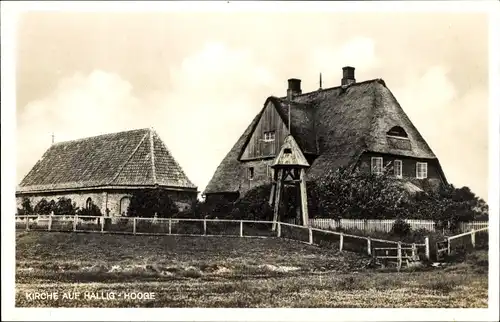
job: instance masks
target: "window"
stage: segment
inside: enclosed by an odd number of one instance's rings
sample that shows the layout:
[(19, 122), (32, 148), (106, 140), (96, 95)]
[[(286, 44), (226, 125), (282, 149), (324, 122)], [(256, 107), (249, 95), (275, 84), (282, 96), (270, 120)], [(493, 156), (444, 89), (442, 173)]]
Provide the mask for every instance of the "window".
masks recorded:
[(128, 197), (123, 197), (120, 201), (120, 215), (122, 216), (126, 216), (128, 211), (128, 208), (130, 204), (130, 198)]
[(92, 205), (92, 199), (89, 197), (86, 201), (86, 209), (91, 209)]
[(371, 170), (372, 174), (382, 174), (383, 168), (383, 158), (381, 157), (372, 157), (371, 160)]
[(417, 179), (423, 179), (427, 178), (427, 163), (421, 162), (417, 162), (416, 165), (416, 175)]
[(249, 180), (253, 180), (254, 176), (254, 169), (255, 168), (252, 167), (248, 168), (248, 176)]
[(387, 135), (392, 136), (398, 137), (407, 138), (408, 136), (404, 129), (402, 127), (398, 126), (393, 126), (387, 133)]
[(284, 150), (284, 154), (291, 154), (292, 152), (291, 148), (285, 148)]
[(274, 141), (275, 139), (275, 132), (273, 131), (266, 131), (268, 132), (264, 132), (264, 141), (268, 142), (270, 141)]
[(400, 160), (395, 160), (394, 163), (394, 173), (395, 177), (400, 178), (402, 178), (402, 161)]

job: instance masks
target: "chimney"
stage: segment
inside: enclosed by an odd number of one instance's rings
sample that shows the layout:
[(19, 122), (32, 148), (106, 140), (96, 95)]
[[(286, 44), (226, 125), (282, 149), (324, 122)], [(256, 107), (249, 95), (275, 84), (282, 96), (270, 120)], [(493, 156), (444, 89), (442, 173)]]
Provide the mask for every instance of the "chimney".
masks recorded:
[(288, 100), (292, 100), (294, 97), (294, 96), (302, 94), (301, 85), (301, 80), (299, 79), (291, 78), (293, 79), (288, 79), (288, 83), (287, 96)]
[(341, 81), (341, 85), (343, 86), (352, 84), (356, 82), (355, 77), (355, 68), (353, 67), (347, 66), (342, 68), (343, 72), (343, 77)]

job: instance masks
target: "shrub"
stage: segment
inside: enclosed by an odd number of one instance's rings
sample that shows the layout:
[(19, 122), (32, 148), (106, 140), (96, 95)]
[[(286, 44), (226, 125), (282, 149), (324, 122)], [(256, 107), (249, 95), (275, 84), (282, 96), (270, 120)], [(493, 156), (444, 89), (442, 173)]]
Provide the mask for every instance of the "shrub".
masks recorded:
[(64, 197), (60, 197), (56, 203), (53, 209), (54, 215), (62, 215), (73, 216), (75, 215), (78, 208), (76, 207), (76, 203), (71, 203), (71, 199)]
[(159, 189), (137, 190), (132, 196), (127, 214), (131, 217), (153, 218), (156, 214), (158, 218), (165, 218), (172, 217), (179, 212), (179, 210), (175, 203), (171, 199), (168, 191), (164, 189), (158, 188)]
[(309, 184), (310, 199), (317, 201), (318, 207), (322, 212), (322, 216), (335, 219), (344, 218), (363, 218), (367, 219), (394, 218), (408, 213), (408, 209), (407, 204), (409, 195), (403, 187), (396, 181), (388, 175), (376, 175), (359, 172), (353, 173), (349, 170), (341, 168), (337, 170), (331, 170), (312, 184)]
[(31, 202), (29, 198), (25, 197), (23, 197), (21, 205), (21, 208), (17, 208), (18, 210), (18, 214), (25, 215), (32, 215), (34, 214), (34, 210), (31, 204)]
[(98, 217), (102, 216), (102, 213), (99, 207), (93, 203), (92, 202), (89, 208), (76, 209), (76, 215), (81, 216), (94, 216)]
[(37, 203), (37, 204), (34, 209), (34, 212), (39, 215), (47, 215), (51, 214), (54, 210), (56, 206), (56, 204), (54, 200), (52, 200), (49, 202), (44, 198)]
[(391, 229), (391, 233), (398, 236), (404, 236), (409, 235), (411, 231), (411, 227), (408, 223), (403, 220), (399, 218), (394, 222), (394, 223)]

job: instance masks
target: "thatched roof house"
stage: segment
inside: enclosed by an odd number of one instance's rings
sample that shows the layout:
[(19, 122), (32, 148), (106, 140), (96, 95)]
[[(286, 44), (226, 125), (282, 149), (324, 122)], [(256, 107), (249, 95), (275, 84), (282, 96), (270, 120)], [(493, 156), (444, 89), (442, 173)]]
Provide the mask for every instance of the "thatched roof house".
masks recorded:
[(184, 206), (189, 206), (191, 199), (195, 200), (197, 193), (197, 188), (188, 178), (155, 131), (151, 129), (139, 129), (63, 142), (53, 144), (20, 183), (15, 194), (19, 201), (22, 197), (28, 197), (33, 200), (32, 204), (43, 198), (56, 200), (62, 196), (70, 198), (80, 207), (85, 207), (89, 205), (89, 201), (100, 207), (103, 213), (109, 208), (111, 214), (123, 214), (126, 210), (128, 199), (135, 189), (161, 188), (171, 191), (175, 200)]
[(307, 174), (309, 181), (319, 177), (327, 170), (342, 167), (378, 172), (389, 166), (394, 172), (395, 177), (408, 179), (418, 185), (422, 179), (435, 184), (447, 182), (438, 159), (401, 107), (382, 79), (376, 79), (357, 83), (354, 79), (354, 67), (344, 67), (341, 86), (305, 93), (301, 92), (301, 81), (297, 79), (288, 79), (289, 86), (286, 97), (272, 97), (267, 98), (262, 109), (247, 128), (217, 168), (205, 191), (205, 195), (221, 194), (236, 197), (254, 187), (271, 181), (270, 165), (275, 157), (288, 134), (292, 135), (310, 164)]

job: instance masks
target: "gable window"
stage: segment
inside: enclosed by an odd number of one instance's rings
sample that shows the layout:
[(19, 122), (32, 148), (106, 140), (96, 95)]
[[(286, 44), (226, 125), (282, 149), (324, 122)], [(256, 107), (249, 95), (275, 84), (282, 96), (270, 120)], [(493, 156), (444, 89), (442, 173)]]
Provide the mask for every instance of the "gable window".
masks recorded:
[(266, 131), (268, 132), (264, 132), (264, 141), (268, 142), (276, 140), (275, 139), (275, 131)]
[(372, 157), (371, 160), (371, 173), (374, 174), (382, 174), (383, 168), (383, 158), (381, 157)]
[(406, 132), (402, 127), (398, 126), (395, 126), (391, 128), (387, 133), (388, 136), (391, 136), (403, 138), (408, 138), (408, 136)]
[(253, 180), (254, 178), (254, 169), (255, 168), (252, 167), (248, 168), (248, 176), (249, 180)]
[(402, 178), (402, 161), (400, 160), (395, 160), (394, 163), (394, 174), (396, 178)]
[(291, 148), (285, 148), (284, 150), (284, 154), (291, 154), (292, 152)]
[(427, 178), (427, 163), (423, 162), (417, 162), (416, 165), (416, 178), (419, 179), (423, 179)]

